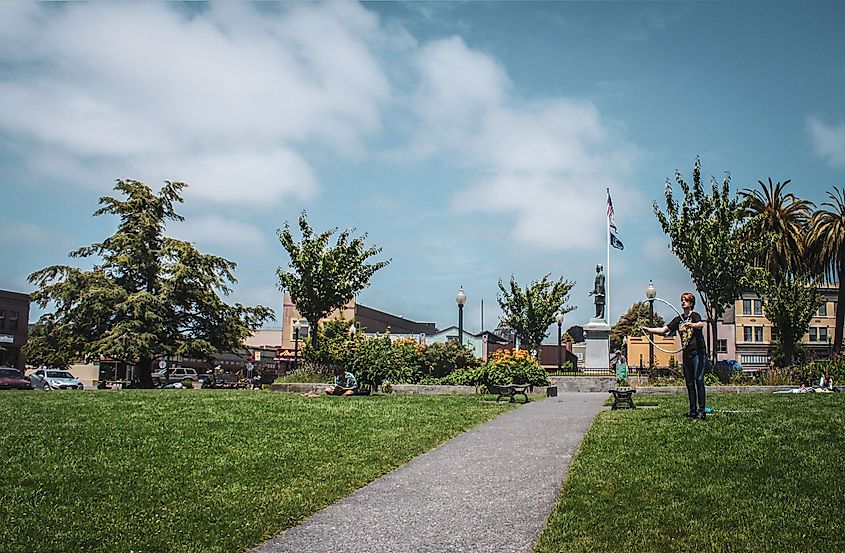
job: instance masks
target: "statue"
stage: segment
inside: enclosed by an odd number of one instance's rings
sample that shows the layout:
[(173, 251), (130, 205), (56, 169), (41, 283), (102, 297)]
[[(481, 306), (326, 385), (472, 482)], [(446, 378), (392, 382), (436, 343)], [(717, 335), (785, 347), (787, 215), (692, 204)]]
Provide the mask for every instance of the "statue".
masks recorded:
[(605, 295), (605, 278), (603, 273), (603, 269), (601, 265), (597, 265), (596, 270), (597, 274), (595, 278), (594, 286), (594, 290), (589, 293), (590, 296), (595, 296), (596, 319), (604, 319)]

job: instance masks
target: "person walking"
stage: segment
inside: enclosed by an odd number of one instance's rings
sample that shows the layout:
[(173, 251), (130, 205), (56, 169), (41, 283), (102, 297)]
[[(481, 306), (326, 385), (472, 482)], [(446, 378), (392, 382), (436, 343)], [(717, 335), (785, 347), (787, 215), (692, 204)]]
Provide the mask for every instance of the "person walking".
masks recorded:
[(706, 360), (706, 349), (702, 330), (706, 324), (698, 313), (692, 310), (695, 305), (695, 296), (688, 292), (681, 295), (682, 315), (677, 316), (663, 327), (641, 327), (643, 333), (664, 335), (670, 332), (678, 332), (681, 338), (683, 357), (683, 371), (689, 399), (689, 411), (686, 416), (700, 420), (705, 420), (705, 393), (704, 376)]

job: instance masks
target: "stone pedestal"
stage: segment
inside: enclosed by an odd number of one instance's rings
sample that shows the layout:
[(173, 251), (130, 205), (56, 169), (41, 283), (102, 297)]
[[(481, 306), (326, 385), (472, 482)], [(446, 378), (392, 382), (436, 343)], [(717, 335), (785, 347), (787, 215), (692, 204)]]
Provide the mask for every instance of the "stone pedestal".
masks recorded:
[(583, 326), (585, 334), (586, 349), (585, 362), (585, 369), (601, 369), (605, 370), (609, 369), (609, 336), (611, 328), (604, 320), (598, 319), (591, 319), (589, 323)]

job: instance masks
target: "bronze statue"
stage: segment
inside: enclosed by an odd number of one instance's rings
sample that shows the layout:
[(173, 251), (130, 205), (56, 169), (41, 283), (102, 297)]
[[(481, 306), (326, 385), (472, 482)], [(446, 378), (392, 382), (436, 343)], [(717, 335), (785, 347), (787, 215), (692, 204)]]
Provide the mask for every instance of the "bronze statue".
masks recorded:
[(603, 269), (601, 265), (597, 265), (596, 270), (597, 274), (594, 283), (594, 290), (589, 293), (590, 296), (595, 296), (596, 319), (604, 319), (605, 297), (605, 277), (603, 273)]

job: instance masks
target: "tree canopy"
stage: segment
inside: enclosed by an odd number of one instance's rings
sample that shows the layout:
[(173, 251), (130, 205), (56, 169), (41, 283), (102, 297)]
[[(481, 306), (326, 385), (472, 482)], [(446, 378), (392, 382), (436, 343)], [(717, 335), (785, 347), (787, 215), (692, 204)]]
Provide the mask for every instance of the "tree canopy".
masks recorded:
[[(351, 238), (356, 229), (347, 229), (338, 234), (335, 245), (329, 247), (329, 240), (337, 232), (336, 228), (316, 234), (308, 222), (305, 211), (300, 214), (298, 223), (302, 237), (300, 241), (295, 240), (289, 224), (277, 231), (279, 239), (290, 258), (289, 269), (278, 267), (279, 289), (288, 291), (299, 313), (307, 319), (312, 329), (317, 329), (319, 321), (335, 310), (340, 309), (358, 293), (369, 285), (369, 281), (376, 272), (389, 264), (390, 260), (367, 263), (367, 260), (381, 252), (381, 248), (365, 246), (366, 233), (362, 237)], [(317, 348), (319, 332), (313, 331), (311, 335), (313, 347)]]
[(635, 303), (623, 314), (612, 328), (610, 334), (610, 349), (613, 351), (622, 349), (622, 342), (625, 337), (635, 335), (640, 336), (640, 327), (649, 326), (662, 327), (665, 323), (663, 317), (658, 313), (654, 313), (654, 324), (649, 324), (649, 309), (648, 302), (644, 301)]
[(233, 274), (236, 264), (221, 257), (200, 253), (191, 243), (168, 237), (164, 234), (167, 222), (184, 220), (175, 210), (174, 205), (182, 202), (181, 192), (186, 183), (166, 181), (157, 195), (144, 183), (132, 180), (117, 180), (114, 188), (124, 199), (102, 196), (94, 215), (116, 215), (120, 222), (115, 233), (103, 241), (70, 253), (73, 258), (96, 258), (99, 262), (89, 271), (65, 265), (50, 266), (30, 275), (28, 280), (39, 288), (33, 295), (34, 301), (43, 308), (53, 303), (55, 311), (43, 324), (56, 332), (60, 339), (51, 344), (37, 338), (31, 353), (37, 356), (49, 353), (37, 350), (38, 344), (50, 345), (58, 357), (91, 360), (107, 357), (135, 364), (142, 386), (152, 386), (151, 370), (154, 359), (167, 354), (206, 358), (215, 353), (240, 348), (248, 335), (274, 316), (272, 310), (263, 306), (247, 307), (237, 303), (229, 306), (218, 294), (228, 295), (236, 280)]
[(523, 289), (518, 285), (513, 276), (510, 277), (509, 288), (505, 287), (501, 279), (497, 282), (501, 293), (496, 296), (503, 313), (501, 322), (511, 328), (523, 346), (530, 350), (539, 351), (539, 346), (546, 337), (550, 326), (555, 322), (555, 314), (560, 313), (565, 314), (575, 309), (575, 306), (567, 306), (569, 292), (576, 283), (567, 281), (563, 277), (553, 282), (549, 273), (540, 280), (532, 282)]
[[(693, 168), (693, 181), (691, 186), (684, 179), (681, 173), (676, 171), (675, 180), (683, 194), (683, 199), (680, 203), (675, 200), (672, 183), (667, 179), (665, 187), (666, 212), (662, 212), (655, 200), (653, 210), (663, 230), (671, 240), (670, 249), (689, 271), (698, 291), (709, 323), (710, 343), (716, 344), (718, 319), (724, 314), (725, 309), (741, 296), (743, 290), (754, 289), (753, 283), (758, 279), (758, 273), (752, 262), (756, 253), (762, 249), (763, 242), (752, 238), (745, 225), (756, 224), (754, 220), (746, 220), (746, 201), (730, 194), (730, 174), (726, 172), (721, 184), (712, 178), (711, 190), (706, 193), (701, 181), (701, 161), (696, 157)], [(715, 347), (712, 352), (715, 359)]]

